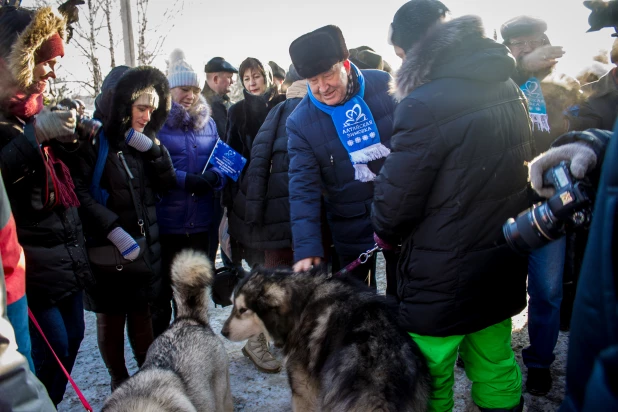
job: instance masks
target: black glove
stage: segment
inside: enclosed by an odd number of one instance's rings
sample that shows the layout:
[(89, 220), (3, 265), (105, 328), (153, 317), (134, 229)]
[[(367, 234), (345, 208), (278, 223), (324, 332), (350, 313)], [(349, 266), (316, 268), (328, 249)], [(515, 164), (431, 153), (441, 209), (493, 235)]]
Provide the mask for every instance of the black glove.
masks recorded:
[(213, 189), (213, 187), (217, 185), (219, 178), (216, 173), (207, 170), (204, 174), (200, 175), (187, 173), (185, 179), (185, 188), (187, 191), (199, 196), (207, 193)]

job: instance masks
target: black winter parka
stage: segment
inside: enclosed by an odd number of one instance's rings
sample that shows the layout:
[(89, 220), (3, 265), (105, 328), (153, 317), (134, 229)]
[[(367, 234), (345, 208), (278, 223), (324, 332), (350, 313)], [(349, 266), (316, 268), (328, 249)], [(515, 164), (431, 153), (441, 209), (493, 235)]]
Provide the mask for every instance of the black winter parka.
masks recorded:
[(403, 243), (397, 274), (397, 290), (400, 301), (400, 320), (406, 331), (437, 337), (470, 334), (500, 322), (520, 312), (526, 306), (526, 284), (527, 260), (510, 251), (502, 233), (502, 225), (508, 218), (516, 215), (528, 206), (526, 161), (531, 160), (533, 147), (526, 101), (518, 86), (509, 78), (515, 64), (506, 47), (484, 37), (480, 18), (467, 16), (442, 24), (421, 40), (418, 47), (409, 51), (397, 77), (397, 97), (402, 99), (396, 109), (391, 150), (376, 181), (372, 215), (376, 234), (392, 243)]
[(142, 153), (124, 143), (124, 134), (131, 126), (131, 106), (141, 90), (153, 85), (159, 96), (159, 106), (154, 112), (144, 131), (157, 144), (156, 134), (164, 124), (171, 106), (169, 88), (166, 77), (156, 69), (148, 67), (138, 67), (124, 73), (113, 90), (104, 90), (103, 94), (113, 92), (112, 105), (109, 109), (109, 121), (104, 126), (104, 132), (110, 144), (109, 151), (100, 184), (110, 194), (105, 206), (96, 202), (89, 190), (98, 154), (98, 144), (86, 146), (78, 160), (79, 168), (74, 171), (78, 197), (82, 205), (80, 210), (89, 244), (94, 245), (112, 244), (107, 240), (108, 233), (116, 227), (121, 227), (135, 239), (142, 236), (138, 222), (139, 218), (129, 190), (129, 178), (117, 153), (122, 152), (133, 176), (133, 186), (145, 215), (144, 220), (148, 248), (145, 255), (151, 269), (148, 273), (130, 273), (129, 266), (117, 274), (100, 273), (93, 267), (97, 283), (96, 288), (87, 289), (86, 300), (86, 309), (101, 313), (123, 313), (141, 307), (157, 295), (161, 279), (161, 256), (156, 210), (159, 195), (176, 186), (176, 178), (171, 158), (166, 148), (161, 145), (158, 157), (148, 152)]

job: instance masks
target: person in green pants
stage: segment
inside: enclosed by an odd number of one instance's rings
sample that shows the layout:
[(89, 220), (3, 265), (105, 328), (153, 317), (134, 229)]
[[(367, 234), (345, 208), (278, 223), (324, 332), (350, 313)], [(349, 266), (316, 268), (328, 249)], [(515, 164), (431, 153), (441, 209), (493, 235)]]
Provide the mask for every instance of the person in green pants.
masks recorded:
[(400, 323), (416, 342), (427, 359), (434, 387), (428, 405), (430, 411), (449, 411), (453, 409), (454, 364), (459, 350), (472, 385), (472, 399), (482, 411), (521, 411), (523, 406), (521, 374), (511, 347), (511, 317), (525, 309), (527, 261), (509, 249), (502, 232), (502, 223), (528, 207), (526, 161), (533, 158), (532, 138), (524, 95), (509, 78), (516, 63), (505, 46), (485, 37), (480, 17), (468, 16), (447, 20), (448, 8), (438, 0), (410, 0), (398, 10), (391, 24), (390, 41), (403, 63), (395, 77), (395, 97), (399, 102), (395, 112), (391, 150), (376, 180), (372, 216), (375, 234), (388, 244), (403, 244), (397, 270)]

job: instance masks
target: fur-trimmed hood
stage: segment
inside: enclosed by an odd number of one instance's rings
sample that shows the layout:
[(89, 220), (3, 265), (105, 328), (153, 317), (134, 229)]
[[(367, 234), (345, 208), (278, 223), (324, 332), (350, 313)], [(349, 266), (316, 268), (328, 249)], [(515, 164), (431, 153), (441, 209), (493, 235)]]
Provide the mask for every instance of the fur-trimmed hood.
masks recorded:
[(488, 82), (501, 82), (509, 79), (515, 67), (515, 61), (505, 46), (484, 37), (484, 29), (480, 17), (470, 15), (444, 22), (439, 21), (427, 31), (426, 35), (407, 51), (401, 67), (395, 75), (391, 90), (396, 100), (400, 101), (417, 88), (433, 80), (445, 77), (454, 77), (465, 78)]
[(199, 95), (197, 100), (192, 107), (187, 110), (181, 105), (172, 101), (172, 106), (169, 115), (165, 124), (168, 128), (174, 129), (187, 128), (193, 130), (201, 130), (208, 122), (211, 116), (211, 109), (206, 100), (202, 95)]
[(150, 122), (145, 126), (144, 134), (154, 139), (157, 133), (165, 123), (171, 108), (171, 98), (168, 80), (163, 73), (154, 67), (141, 66), (126, 71), (119, 80), (114, 90), (111, 108), (109, 112), (109, 121), (104, 126), (107, 137), (110, 141), (118, 143), (124, 141), (124, 134), (131, 126), (131, 114), (133, 102), (138, 98), (143, 90), (153, 86), (159, 97), (159, 106), (152, 114)]
[(35, 65), (35, 52), (41, 45), (56, 33), (64, 40), (66, 28), (66, 20), (54, 13), (50, 7), (43, 7), (35, 12), (32, 20), (23, 32), (19, 34), (8, 58), (8, 64), (11, 75), (20, 89), (25, 90), (32, 84), (33, 78), (33, 72)]

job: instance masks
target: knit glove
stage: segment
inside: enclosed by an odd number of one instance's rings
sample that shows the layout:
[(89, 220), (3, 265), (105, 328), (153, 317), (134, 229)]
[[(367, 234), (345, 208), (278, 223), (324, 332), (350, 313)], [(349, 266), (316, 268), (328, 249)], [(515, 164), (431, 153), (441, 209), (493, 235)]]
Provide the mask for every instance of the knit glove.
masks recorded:
[(120, 227), (117, 227), (108, 233), (107, 237), (117, 248), (125, 259), (132, 261), (139, 256), (140, 248), (133, 238), (125, 230)]
[(536, 49), (521, 59), (521, 66), (526, 72), (535, 73), (547, 69), (553, 66), (557, 63), (557, 59), (564, 55), (563, 47), (547, 45)]
[(151, 149), (153, 145), (153, 141), (147, 136), (142, 133), (130, 128), (125, 134), (125, 140), (126, 144), (132, 147), (141, 152), (147, 152)]
[(533, 189), (542, 197), (549, 198), (555, 194), (555, 189), (552, 187), (543, 187), (543, 176), (545, 171), (557, 165), (562, 161), (566, 161), (570, 162), (570, 170), (572, 175), (577, 179), (581, 179), (591, 170), (596, 166), (597, 161), (597, 157), (594, 151), (584, 143), (571, 143), (565, 145), (552, 148), (534, 159), (529, 165), (529, 180)]
[(214, 172), (210, 171), (206, 171), (202, 174), (193, 174), (187, 173), (185, 179), (185, 188), (187, 191), (199, 196), (207, 193), (213, 189), (217, 185), (219, 181), (219, 176)]
[(34, 126), (36, 138), (39, 144), (55, 139), (63, 143), (69, 143), (76, 141), (75, 133), (76, 121), (77, 119), (75, 110), (61, 110), (51, 111), (48, 109), (43, 109), (35, 118)]

